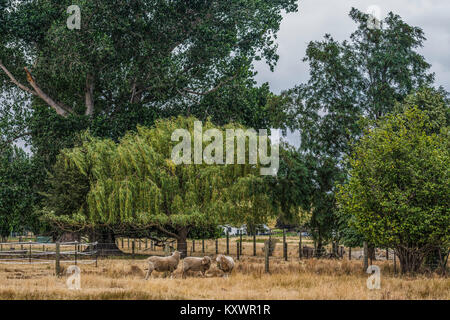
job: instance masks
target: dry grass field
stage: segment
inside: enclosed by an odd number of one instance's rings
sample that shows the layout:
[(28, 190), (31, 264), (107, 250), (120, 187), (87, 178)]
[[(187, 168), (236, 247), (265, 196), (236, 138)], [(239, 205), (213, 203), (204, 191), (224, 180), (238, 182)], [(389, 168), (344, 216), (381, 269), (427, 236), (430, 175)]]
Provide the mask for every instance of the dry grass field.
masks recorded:
[(393, 275), (392, 262), (375, 262), (381, 267), (381, 290), (369, 290), (366, 286), (367, 274), (363, 273), (361, 261), (335, 260), (300, 260), (292, 258), (288, 263), (278, 258), (271, 258), (271, 274), (265, 274), (263, 260), (258, 257), (242, 257), (230, 278), (222, 278), (215, 264), (205, 278), (195, 274), (182, 280), (179, 266), (172, 279), (166, 278), (164, 274), (155, 272), (150, 280), (144, 281), (145, 260), (107, 259), (100, 259), (97, 268), (92, 265), (81, 265), (81, 290), (68, 290), (66, 286), (67, 275), (59, 278), (53, 275), (53, 265), (0, 265), (0, 299), (172, 299), (345, 299), (450, 299), (450, 279), (434, 276), (401, 277)]

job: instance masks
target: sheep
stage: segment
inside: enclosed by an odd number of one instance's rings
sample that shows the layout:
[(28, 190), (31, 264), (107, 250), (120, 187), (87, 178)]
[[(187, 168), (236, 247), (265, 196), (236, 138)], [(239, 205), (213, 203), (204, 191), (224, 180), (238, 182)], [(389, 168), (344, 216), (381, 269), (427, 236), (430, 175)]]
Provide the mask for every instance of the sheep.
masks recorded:
[(186, 257), (183, 261), (183, 275), (182, 273), (183, 278), (186, 278), (186, 272), (191, 271), (201, 271), (201, 272), (204, 278), (206, 272), (210, 267), (212, 262), (210, 256), (206, 256), (202, 258), (192, 257)]
[(224, 272), (226, 277), (228, 277), (231, 273), (233, 269), (235, 264), (233, 258), (229, 256), (226, 256), (221, 254), (216, 257), (217, 266), (220, 270)]
[(150, 277), (153, 271), (164, 272), (168, 271), (172, 277), (172, 272), (176, 269), (177, 269), (180, 259), (180, 252), (176, 251), (170, 256), (166, 257), (152, 256), (147, 259), (148, 267), (148, 271), (146, 276), (145, 279), (146, 281)]

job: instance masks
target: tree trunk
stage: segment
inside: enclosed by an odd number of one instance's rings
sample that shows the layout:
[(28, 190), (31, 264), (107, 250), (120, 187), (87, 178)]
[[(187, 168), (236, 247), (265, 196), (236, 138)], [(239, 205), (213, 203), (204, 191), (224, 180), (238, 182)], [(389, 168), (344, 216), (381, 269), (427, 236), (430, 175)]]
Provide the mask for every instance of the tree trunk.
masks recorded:
[(177, 252), (178, 250), (181, 254), (181, 258), (185, 258), (187, 255), (187, 236), (189, 231), (188, 228), (183, 228), (178, 231), (177, 245)]
[(364, 260), (363, 265), (363, 269), (365, 273), (368, 268), (369, 264), (368, 261), (369, 257), (368, 252), (368, 246), (366, 241), (364, 241), (363, 246), (363, 258)]
[(324, 250), (322, 240), (320, 237), (317, 241), (317, 242), (315, 250), (315, 257), (318, 258), (322, 257), (323, 253), (323, 248)]
[(94, 79), (92, 75), (88, 74), (86, 78), (85, 97), (85, 104), (86, 106), (85, 115), (90, 116), (94, 115)]
[(370, 245), (369, 244), (368, 251), (368, 256), (371, 261), (376, 261), (375, 248), (376, 247), (374, 247)]
[(411, 273), (415, 273), (419, 271), (422, 265), (424, 258), (424, 254), (420, 250), (416, 249), (412, 249), (400, 247), (397, 247), (395, 250), (400, 262), (401, 274)]
[[(90, 242), (97, 242), (97, 246), (94, 246), (94, 250), (97, 250), (97, 254), (101, 256), (105, 256), (122, 255), (123, 253), (116, 244), (115, 239), (115, 235), (112, 231), (108, 230), (99, 230), (93, 232), (90, 236)], [(90, 251), (92, 249), (87, 247), (86, 251)]]

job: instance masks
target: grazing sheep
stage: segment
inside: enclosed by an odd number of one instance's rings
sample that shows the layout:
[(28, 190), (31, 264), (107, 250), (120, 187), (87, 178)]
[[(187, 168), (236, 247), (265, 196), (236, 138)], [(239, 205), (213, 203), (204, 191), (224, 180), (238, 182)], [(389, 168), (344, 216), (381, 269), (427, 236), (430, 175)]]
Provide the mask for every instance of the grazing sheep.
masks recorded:
[(145, 278), (147, 281), (153, 271), (164, 272), (168, 271), (172, 277), (172, 272), (176, 269), (179, 263), (180, 259), (180, 252), (176, 251), (170, 256), (166, 257), (152, 256), (147, 259), (148, 265), (148, 271), (146, 276)]
[(188, 257), (183, 260), (183, 278), (186, 278), (186, 272), (191, 271), (201, 271), (202, 275), (205, 276), (205, 272), (210, 268), (212, 262), (210, 256), (206, 256), (202, 258), (190, 257)]
[(216, 257), (217, 266), (220, 270), (224, 272), (226, 277), (228, 277), (231, 273), (233, 269), (235, 264), (233, 258), (229, 256), (226, 256), (221, 254)]

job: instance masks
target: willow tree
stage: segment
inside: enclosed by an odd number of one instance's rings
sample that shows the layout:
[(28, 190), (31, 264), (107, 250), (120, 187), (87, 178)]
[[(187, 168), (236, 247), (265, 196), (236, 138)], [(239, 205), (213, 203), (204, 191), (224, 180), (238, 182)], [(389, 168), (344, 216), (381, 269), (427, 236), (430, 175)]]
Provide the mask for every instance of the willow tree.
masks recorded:
[[(194, 118), (180, 118), (158, 121), (153, 128), (139, 127), (136, 133), (129, 133), (116, 144), (112, 140), (95, 138), (86, 133), (79, 147), (64, 150), (59, 157), (52, 181), (68, 181), (67, 175), (80, 177), (79, 181), (86, 179), (90, 189), (71, 194), (77, 186), (66, 186), (62, 188), (53, 188), (48, 195), (48, 203), (45, 217), (56, 225), (76, 227), (80, 230), (86, 230), (100, 226), (106, 226), (118, 232), (128, 228), (153, 230), (176, 240), (180, 251), (186, 254), (187, 250), (186, 240), (190, 229), (196, 227), (207, 227), (223, 223), (242, 223), (259, 218), (263, 222), (273, 211), (265, 188), (264, 179), (260, 174), (260, 166), (248, 164), (210, 165), (204, 161), (200, 164), (176, 164), (172, 158), (172, 152), (180, 141), (172, 141), (172, 134), (178, 129), (186, 129), (190, 134), (189, 142), (194, 142)], [(210, 121), (203, 123), (204, 130), (215, 128)], [(225, 134), (225, 129), (236, 128), (233, 124), (217, 128)], [(57, 201), (65, 198), (76, 199), (68, 209), (68, 201)], [(203, 151), (211, 143), (203, 141)], [(249, 156), (249, 144), (246, 142), (246, 155)], [(210, 155), (218, 156), (217, 150)], [(225, 138), (220, 147), (225, 147)], [(194, 161), (195, 151), (190, 156)]]

